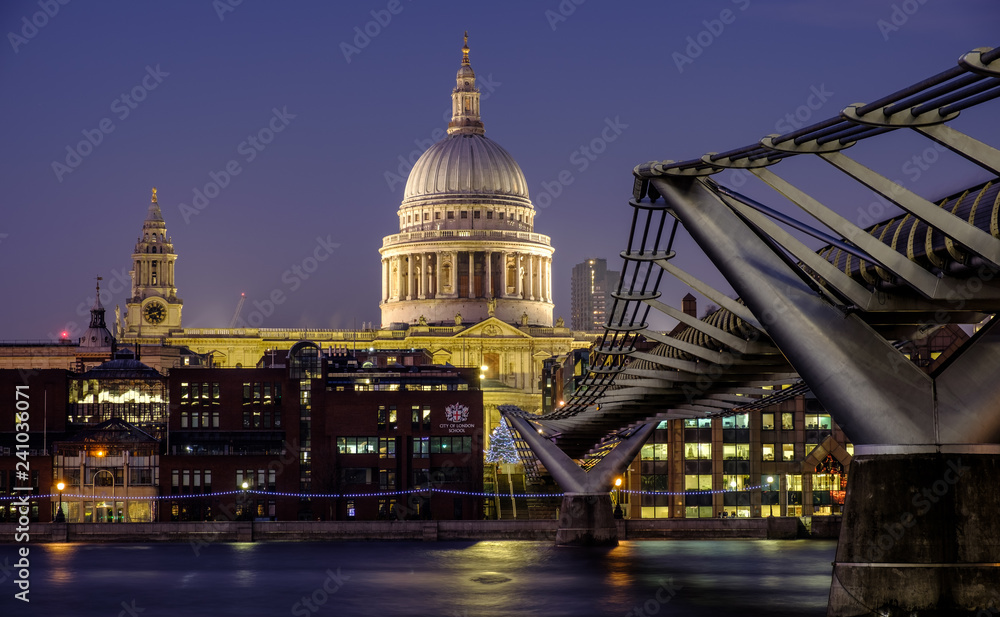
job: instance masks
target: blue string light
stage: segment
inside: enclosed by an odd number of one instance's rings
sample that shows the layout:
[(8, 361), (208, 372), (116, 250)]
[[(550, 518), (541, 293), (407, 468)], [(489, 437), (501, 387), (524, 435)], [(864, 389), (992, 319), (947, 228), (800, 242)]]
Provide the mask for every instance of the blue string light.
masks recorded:
[[(428, 488), (372, 493), (359, 493), (337, 494), (271, 492), (255, 490), (239, 490), (208, 493), (149, 496), (126, 496), (122, 495), (102, 496), (75, 494), (64, 494), (63, 498), (74, 498), (99, 500), (173, 500), (244, 495), (252, 495), (264, 497), (285, 497), (301, 499), (390, 497), (420, 493), (439, 493), (475, 497), (555, 498), (563, 497), (566, 493), (515, 494), (503, 493), (503, 494), (432, 488)], [(662, 491), (643, 491), (620, 489), (618, 492), (650, 496), (671, 496), (700, 495), (749, 492), (764, 488), (768, 485), (759, 485), (738, 489), (699, 491), (668, 492)], [(34, 500), (58, 498), (60, 494), (47, 494), (45, 495), (9, 496), (0, 496), (0, 501), (26, 499), (30, 501)]]

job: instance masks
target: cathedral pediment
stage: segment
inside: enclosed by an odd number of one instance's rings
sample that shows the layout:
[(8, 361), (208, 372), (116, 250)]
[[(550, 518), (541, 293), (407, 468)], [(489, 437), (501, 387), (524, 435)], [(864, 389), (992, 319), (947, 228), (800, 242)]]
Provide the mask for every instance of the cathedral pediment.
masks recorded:
[(455, 338), (510, 338), (510, 337), (531, 339), (530, 335), (515, 327), (494, 317), (491, 317), (464, 330), (455, 335)]

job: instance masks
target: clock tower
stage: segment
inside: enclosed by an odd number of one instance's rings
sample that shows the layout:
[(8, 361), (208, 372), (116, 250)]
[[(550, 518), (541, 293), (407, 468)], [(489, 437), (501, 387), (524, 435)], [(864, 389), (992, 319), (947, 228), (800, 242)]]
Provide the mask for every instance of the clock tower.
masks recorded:
[(132, 292), (127, 302), (126, 337), (162, 337), (173, 331), (179, 331), (181, 327), (182, 300), (177, 297), (174, 276), (174, 266), (177, 258), (157, 201), (156, 188), (152, 188), (151, 203), (132, 257), (134, 267), (130, 272), (132, 283)]

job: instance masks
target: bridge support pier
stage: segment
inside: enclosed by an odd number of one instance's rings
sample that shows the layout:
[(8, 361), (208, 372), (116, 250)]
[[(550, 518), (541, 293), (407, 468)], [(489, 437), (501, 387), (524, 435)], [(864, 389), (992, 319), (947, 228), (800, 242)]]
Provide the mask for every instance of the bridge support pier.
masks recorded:
[(612, 500), (608, 492), (599, 494), (567, 494), (563, 497), (560, 511), (559, 524), (556, 536), (556, 546), (618, 546), (618, 532), (614, 517)]
[(992, 615), (1000, 606), (1000, 495), (996, 481), (1000, 474), (1000, 445), (931, 445), (927, 446), (858, 446), (850, 469), (844, 515), (829, 596), (828, 617), (850, 617), (863, 615), (898, 616)]

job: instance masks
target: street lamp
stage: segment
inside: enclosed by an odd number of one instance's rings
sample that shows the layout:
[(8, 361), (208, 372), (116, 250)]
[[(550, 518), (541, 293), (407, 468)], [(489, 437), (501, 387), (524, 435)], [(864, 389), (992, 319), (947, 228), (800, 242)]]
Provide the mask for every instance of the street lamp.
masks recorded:
[[(774, 476), (768, 476), (767, 479), (768, 492), (771, 492), (772, 488), (771, 486), (774, 481)], [(769, 502), (768, 507), (769, 513), (772, 517), (774, 515), (773, 508), (774, 504)], [(780, 515), (780, 508), (779, 513)]]
[(623, 511), (621, 507), (621, 499), (620, 494), (622, 482), (622, 477), (616, 478), (614, 483), (616, 490), (615, 503), (616, 503), (614, 511), (614, 518), (619, 519), (624, 518)]
[(59, 505), (57, 513), (55, 520), (56, 523), (65, 523), (65, 516), (63, 511), (62, 502), (63, 491), (65, 488), (65, 483), (61, 481), (57, 483), (57, 489), (59, 492)]
[(241, 485), (243, 491), (242, 508), (242, 514), (244, 518), (249, 518), (248, 513), (248, 500), (247, 491), (249, 487), (248, 482), (244, 480)]

